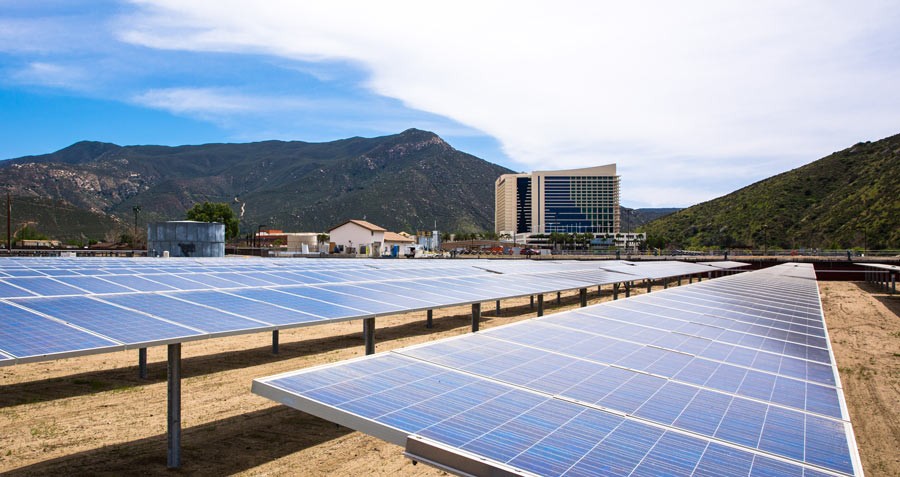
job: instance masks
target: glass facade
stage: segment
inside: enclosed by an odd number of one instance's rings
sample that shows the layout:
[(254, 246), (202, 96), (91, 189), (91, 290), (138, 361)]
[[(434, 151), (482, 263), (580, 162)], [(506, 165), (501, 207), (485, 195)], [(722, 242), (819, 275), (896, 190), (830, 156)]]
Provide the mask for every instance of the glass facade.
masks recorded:
[(516, 181), (516, 233), (526, 233), (531, 232), (531, 185), (532, 181), (530, 177), (518, 177)]
[(543, 208), (545, 233), (561, 232), (568, 233), (618, 233), (619, 214), (618, 205), (618, 176), (543, 176), (544, 198)]

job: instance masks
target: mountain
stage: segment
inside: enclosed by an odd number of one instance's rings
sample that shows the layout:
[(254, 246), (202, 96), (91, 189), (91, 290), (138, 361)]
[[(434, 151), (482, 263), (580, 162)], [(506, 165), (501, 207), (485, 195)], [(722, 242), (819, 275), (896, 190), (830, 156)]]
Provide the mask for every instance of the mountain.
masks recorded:
[(632, 209), (624, 207), (620, 207), (620, 230), (624, 233), (633, 232), (643, 225), (659, 218), (681, 210), (680, 208), (650, 208)]
[(874, 249), (900, 249), (900, 134), (874, 142), (860, 143), (801, 167), (758, 182), (722, 197), (693, 206), (649, 223), (641, 228), (655, 246), (672, 246), (680, 248), (711, 246), (718, 247), (779, 247), (785, 249), (812, 248), (844, 249), (855, 247)]
[[(125, 146), (96, 142), (80, 142), (51, 154), (18, 158), (0, 162), (0, 185), (17, 198), (38, 198), (68, 207), (112, 216), (126, 227), (133, 223), (133, 206), (141, 206), (139, 222), (183, 219), (186, 210), (199, 201), (229, 202), (238, 215), (243, 208), (242, 233), (256, 230), (259, 225), (291, 231), (323, 231), (348, 219), (362, 218), (392, 230), (431, 230), (436, 220), (440, 230), (469, 231), (493, 228), (493, 181), (500, 175), (512, 171), (459, 151), (431, 132), (411, 129), (399, 134), (374, 138), (353, 138), (323, 143), (271, 141), (240, 144), (211, 144), (172, 147), (162, 146)], [(28, 220), (15, 214), (14, 221)], [(52, 231), (39, 229), (50, 236)]]
[[(55, 201), (38, 197), (20, 197), (12, 197), (12, 233), (27, 225), (60, 241), (81, 245), (87, 244), (90, 239), (101, 241), (112, 241), (117, 239), (117, 232), (131, 232), (132, 223), (123, 222), (104, 214), (78, 208), (61, 201)], [(5, 196), (0, 201), (0, 225), (3, 229), (2, 242), (6, 241), (5, 229), (7, 217), (7, 210)]]

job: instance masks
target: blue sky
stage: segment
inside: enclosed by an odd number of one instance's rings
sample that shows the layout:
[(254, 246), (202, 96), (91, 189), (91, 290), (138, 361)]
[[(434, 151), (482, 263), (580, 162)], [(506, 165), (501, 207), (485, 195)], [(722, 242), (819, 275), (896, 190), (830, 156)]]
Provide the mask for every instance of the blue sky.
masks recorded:
[(59, 1), (0, 1), (0, 159), (51, 152), (83, 139), (122, 144), (192, 144), (275, 139), (313, 141), (392, 134), (413, 127), (435, 131), (457, 148), (518, 171), (592, 166), (616, 162), (622, 177), (622, 204), (633, 207), (685, 206), (707, 200), (860, 142), (900, 133), (900, 32), (900, 3), (887, 1), (641, 2), (637, 5), (588, 1), (537, 2), (251, 2), (231, 0)]

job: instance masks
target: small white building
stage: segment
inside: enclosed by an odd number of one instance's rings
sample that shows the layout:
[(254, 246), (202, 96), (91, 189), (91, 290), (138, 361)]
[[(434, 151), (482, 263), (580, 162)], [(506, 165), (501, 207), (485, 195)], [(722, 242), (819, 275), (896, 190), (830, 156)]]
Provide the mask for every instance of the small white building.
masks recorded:
[[(372, 255), (378, 254), (382, 250), (386, 229), (363, 220), (349, 220), (341, 224), (330, 229), (328, 232), (330, 239), (336, 246), (343, 247), (345, 251), (352, 248), (357, 254)], [(374, 249), (379, 252), (374, 253), (370, 252)], [(365, 247), (365, 253), (362, 252)]]
[(410, 248), (415, 249), (415, 240), (410, 236), (400, 233), (388, 232), (384, 232), (384, 240), (382, 250), (382, 255), (391, 255), (391, 250), (394, 245), (399, 246), (399, 250), (398, 255), (405, 255), (410, 253)]

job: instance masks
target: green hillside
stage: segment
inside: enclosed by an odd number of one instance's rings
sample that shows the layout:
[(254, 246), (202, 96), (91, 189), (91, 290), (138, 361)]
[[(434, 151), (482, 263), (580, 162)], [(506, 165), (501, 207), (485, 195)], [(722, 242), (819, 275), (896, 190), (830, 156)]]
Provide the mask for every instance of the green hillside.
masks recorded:
[(855, 247), (873, 249), (900, 249), (900, 134), (875, 142), (861, 143), (791, 171), (766, 179), (714, 200), (699, 204), (651, 222), (642, 228), (653, 246), (681, 248), (715, 247), (736, 248), (743, 247), (797, 249), (802, 248), (843, 249)]
[(189, 146), (124, 146), (95, 142), (81, 142), (47, 155), (26, 157), (0, 162), (0, 185), (16, 196), (37, 198), (82, 210), (101, 211), (124, 223), (133, 222), (132, 207), (141, 206), (140, 222), (183, 219), (185, 211), (199, 201), (229, 202), (237, 214), (244, 209), (241, 225), (243, 234), (263, 225), (289, 231), (323, 231), (348, 219), (363, 218), (392, 230), (433, 229), (435, 222), (443, 230), (475, 231), (493, 228), (493, 180), (511, 171), (455, 149), (431, 132), (411, 129), (399, 134), (374, 138), (352, 138), (324, 143), (272, 141), (241, 144), (212, 144)]
[[(104, 214), (87, 211), (62, 202), (32, 197), (21, 197), (13, 196), (11, 220), (12, 235), (26, 225), (36, 231), (65, 243), (86, 244), (91, 240), (96, 241), (112, 240), (122, 233), (131, 233), (132, 224), (119, 222)], [(6, 243), (7, 206), (5, 194), (0, 201), (0, 227), (3, 231), (1, 241)]]

